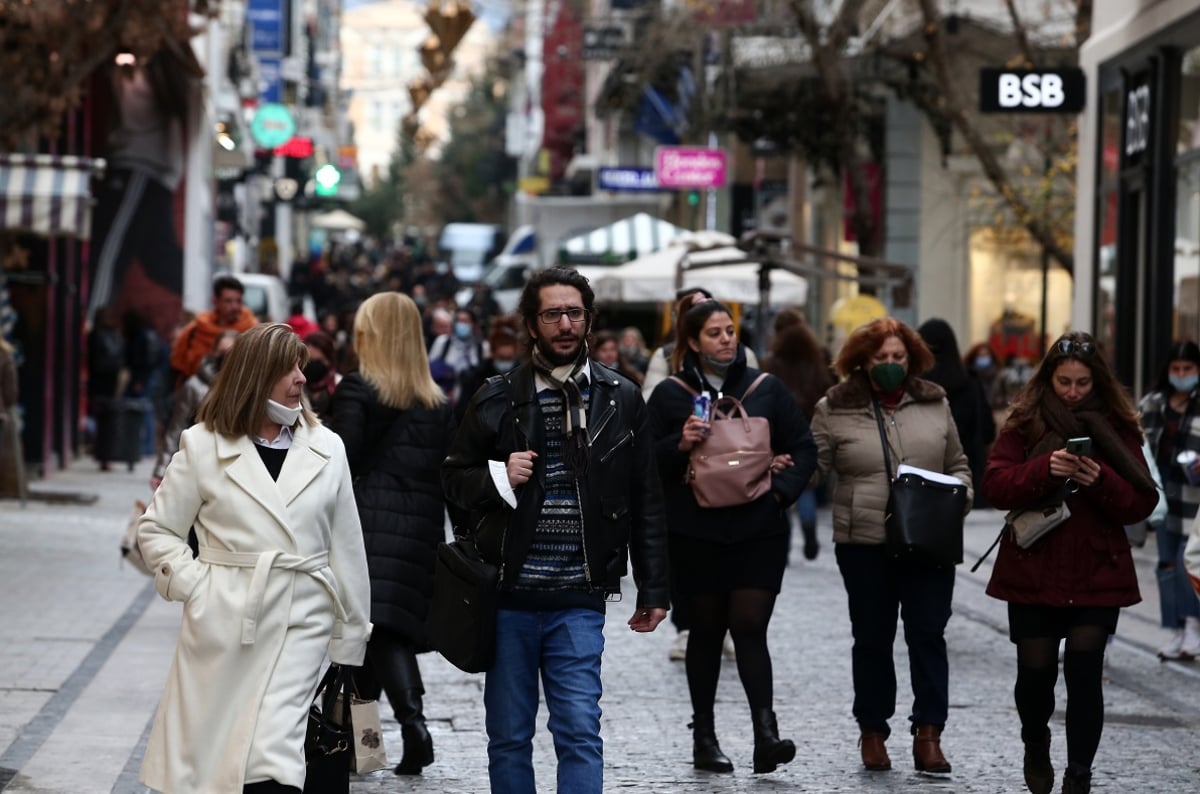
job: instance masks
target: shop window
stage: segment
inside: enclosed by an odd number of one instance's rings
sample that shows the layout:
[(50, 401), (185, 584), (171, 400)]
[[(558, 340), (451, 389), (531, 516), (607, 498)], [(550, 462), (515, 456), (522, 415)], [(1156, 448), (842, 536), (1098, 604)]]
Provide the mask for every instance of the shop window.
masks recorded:
[(1116, 333), (1115, 316), (1118, 255), (1118, 219), (1119, 193), (1115, 185), (1103, 189), (1100, 197), (1101, 221), (1098, 231), (1098, 261), (1095, 297), (1096, 303), (1096, 337), (1112, 362), (1116, 347)]
[(1200, 158), (1192, 158), (1187, 162), (1179, 163), (1176, 200), (1176, 233), (1174, 251), (1174, 310), (1172, 336), (1177, 339), (1200, 339)]
[(1180, 87), (1179, 124), (1176, 145), (1177, 153), (1200, 149), (1200, 47), (1186, 51), (1182, 59)]
[(1102, 98), (1101, 137), (1101, 181), (1116, 179), (1120, 165), (1120, 152), (1122, 128), (1122, 99), (1120, 90), (1117, 88), (1105, 93)]
[[(1024, 229), (995, 227), (975, 227), (970, 233), (971, 288), (969, 325), (971, 337), (964, 347), (986, 339), (1004, 364), (1017, 367), (1038, 362), (1041, 356), (1040, 328), (1041, 324), (1042, 266), (1041, 250)], [(1070, 329), (1073, 280), (1064, 269), (1051, 260), (1048, 274), (1046, 333), (1048, 342)]]

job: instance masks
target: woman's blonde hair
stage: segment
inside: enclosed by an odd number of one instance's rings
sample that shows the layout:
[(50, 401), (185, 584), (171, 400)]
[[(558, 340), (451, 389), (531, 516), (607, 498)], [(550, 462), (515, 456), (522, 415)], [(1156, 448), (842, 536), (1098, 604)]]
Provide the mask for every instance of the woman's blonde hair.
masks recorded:
[(354, 343), (360, 375), (376, 389), (383, 404), (393, 408), (406, 409), (415, 405), (431, 408), (444, 403), (447, 397), (432, 377), (422, 330), (420, 311), (409, 296), (396, 292), (385, 292), (371, 296), (359, 306), (354, 323)]
[[(308, 349), (291, 327), (281, 322), (256, 326), (239, 335), (225, 357), (211, 389), (199, 407), (196, 418), (210, 430), (226, 436), (257, 435), (265, 419), (268, 400), (275, 384), (295, 367), (302, 367), (309, 361)], [(320, 422), (302, 401), (302, 420), (312, 427)]]

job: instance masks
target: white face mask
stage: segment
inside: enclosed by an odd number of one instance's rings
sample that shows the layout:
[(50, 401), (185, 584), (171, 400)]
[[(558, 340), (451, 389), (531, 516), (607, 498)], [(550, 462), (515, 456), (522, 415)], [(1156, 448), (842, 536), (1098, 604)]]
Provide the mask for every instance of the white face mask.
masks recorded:
[(269, 399), (267, 405), (267, 415), (270, 420), (284, 426), (291, 427), (298, 421), (302, 413), (302, 408), (298, 406), (294, 408), (290, 408), (275, 401)]

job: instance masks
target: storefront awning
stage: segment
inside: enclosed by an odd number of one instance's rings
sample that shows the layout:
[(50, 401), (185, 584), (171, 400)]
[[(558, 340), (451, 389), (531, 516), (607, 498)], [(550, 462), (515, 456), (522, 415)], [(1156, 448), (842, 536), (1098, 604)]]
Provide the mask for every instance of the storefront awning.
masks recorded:
[(85, 240), (90, 237), (92, 200), (90, 179), (103, 171), (104, 161), (100, 159), (42, 154), (7, 154), (0, 154), (0, 231), (17, 231), (49, 236), (63, 235)]

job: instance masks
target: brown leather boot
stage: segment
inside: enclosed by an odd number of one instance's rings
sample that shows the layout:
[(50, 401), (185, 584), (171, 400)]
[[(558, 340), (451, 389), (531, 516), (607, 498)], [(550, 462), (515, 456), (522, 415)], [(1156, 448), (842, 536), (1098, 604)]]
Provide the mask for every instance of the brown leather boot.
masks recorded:
[(882, 733), (877, 732), (863, 731), (860, 738), (860, 746), (863, 765), (869, 771), (883, 771), (891, 769), (891, 762), (886, 747), (886, 736)]
[(944, 756), (940, 746), (940, 737), (941, 729), (931, 725), (916, 725), (914, 730), (913, 753), (915, 769), (920, 772), (943, 774), (951, 773), (951, 766)]

